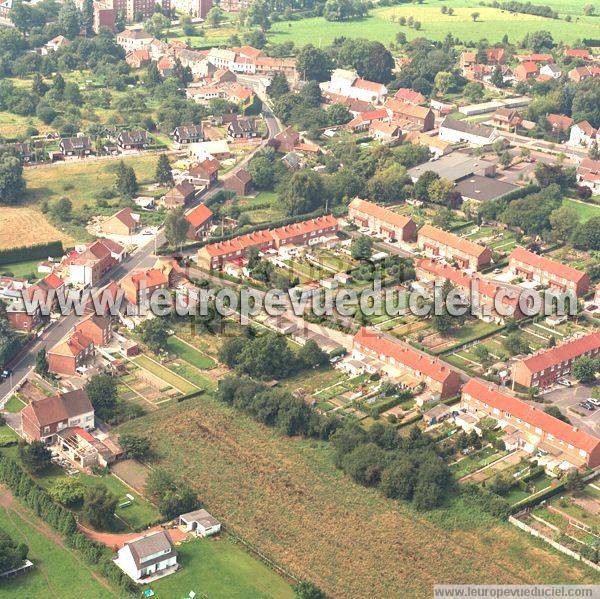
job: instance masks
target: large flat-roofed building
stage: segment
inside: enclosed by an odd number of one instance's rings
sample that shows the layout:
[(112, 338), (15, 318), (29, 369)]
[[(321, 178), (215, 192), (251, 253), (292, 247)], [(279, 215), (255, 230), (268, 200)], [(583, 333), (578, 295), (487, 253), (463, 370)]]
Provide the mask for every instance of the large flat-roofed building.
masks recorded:
[(494, 175), (496, 167), (494, 162), (486, 160), (460, 152), (456, 152), (442, 157), (416, 166), (409, 169), (408, 173), (412, 181), (416, 182), (423, 173), (430, 171), (436, 173), (439, 177), (456, 183), (468, 177), (475, 175), (490, 177)]
[(481, 202), (495, 200), (519, 188), (514, 184), (492, 178), (474, 174), (463, 179), (456, 184), (454, 191), (458, 192), (464, 200), (471, 200)]
[(598, 357), (600, 350), (600, 332), (594, 332), (582, 337), (545, 350), (516, 362), (513, 367), (513, 377), (515, 382), (527, 388), (532, 387), (545, 388), (559, 380), (570, 375), (573, 361), (582, 356)]
[(389, 209), (359, 198), (355, 198), (349, 205), (348, 210), (348, 218), (360, 226), (369, 228), (385, 235), (389, 238), (404, 241), (413, 241), (416, 235), (416, 225), (414, 221), (411, 217), (399, 214)]
[(462, 268), (473, 270), (478, 270), (490, 264), (492, 255), (490, 249), (438, 228), (429, 225), (425, 225), (418, 231), (418, 245), (420, 249), (430, 256), (441, 257), (449, 261), (455, 261)]
[(546, 454), (552, 456), (557, 463), (566, 462), (576, 467), (585, 466), (594, 468), (600, 465), (600, 439), (558, 419), (527, 403), (503, 392), (497, 386), (471, 378), (462, 388), (461, 407), (476, 416), (495, 418), (502, 428), (512, 426), (520, 433), (518, 447), (532, 453), (540, 450)]
[(509, 268), (517, 275), (542, 285), (565, 291), (569, 290), (575, 292), (577, 296), (582, 296), (588, 291), (590, 282), (589, 274), (532, 252), (518, 246), (511, 253), (509, 257)]
[(460, 388), (461, 382), (460, 376), (446, 364), (436, 358), (429, 356), (394, 338), (384, 334), (379, 331), (362, 327), (353, 339), (353, 358), (357, 360), (372, 359), (380, 361), (383, 365), (381, 369), (387, 375), (397, 379), (402, 383), (402, 375), (407, 374), (418, 382), (423, 382), (432, 393), (442, 399), (448, 398), (457, 394)]

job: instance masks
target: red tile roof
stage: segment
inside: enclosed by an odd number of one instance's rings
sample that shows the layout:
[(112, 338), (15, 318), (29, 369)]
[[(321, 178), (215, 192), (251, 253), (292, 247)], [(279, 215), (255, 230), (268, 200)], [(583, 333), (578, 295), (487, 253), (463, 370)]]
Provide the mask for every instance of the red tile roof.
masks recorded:
[(86, 393), (82, 388), (71, 392), (61, 393), (42, 399), (33, 401), (26, 406), (22, 411), (22, 415), (26, 415), (32, 420), (36, 422), (42, 427), (93, 411), (93, 407)]
[(357, 88), (375, 92), (376, 93), (380, 93), (384, 91), (385, 86), (380, 83), (374, 82), (360, 78), (357, 78), (354, 82), (352, 86)]
[(301, 235), (307, 234), (332, 227), (336, 227), (338, 223), (337, 219), (332, 215), (326, 215), (320, 217), (280, 227), (272, 230), (273, 237), (276, 239), (283, 240), (295, 237)]
[(412, 218), (397, 213), (391, 210), (368, 201), (355, 197), (349, 205), (349, 209), (354, 209), (374, 217), (395, 227), (404, 228), (412, 221)]
[(590, 454), (600, 443), (600, 439), (584, 432), (512, 396), (501, 392), (498, 387), (475, 379), (470, 379), (463, 387), (462, 392), (467, 394), (491, 407), (507, 413), (514, 417), (519, 419), (552, 435), (557, 439), (569, 444)]
[(399, 88), (394, 95), (394, 99), (415, 104), (420, 104), (425, 102), (425, 97), (420, 92), (413, 90), (409, 88)]
[(550, 368), (555, 365), (565, 361), (574, 359), (586, 353), (595, 349), (600, 349), (600, 332), (594, 332), (579, 338), (540, 352), (520, 361), (526, 366), (529, 371), (533, 373)]
[(516, 55), (515, 57), (518, 61), (523, 63), (532, 62), (554, 62), (552, 54), (546, 53), (531, 53), (533, 54)]
[(562, 130), (568, 130), (572, 126), (574, 122), (572, 118), (565, 115), (559, 114), (547, 114), (546, 118), (553, 128), (558, 128)]
[(206, 245), (204, 248), (211, 257), (215, 257), (222, 256), (240, 251), (240, 252), (252, 247), (261, 247), (270, 245), (273, 241), (273, 236), (270, 230), (263, 230), (239, 236), (232, 239)]
[(579, 282), (582, 278), (586, 277), (586, 273), (551, 259), (539, 255), (517, 246), (511, 253), (509, 257), (509, 261), (516, 260), (532, 267), (540, 269), (553, 275), (575, 283)]
[(448, 232), (430, 225), (425, 225), (418, 231), (418, 238), (424, 237), (431, 239), (439, 243), (453, 248), (459, 250), (464, 253), (478, 258), (487, 248), (476, 243), (470, 241)]
[(354, 342), (377, 353), (378, 355), (382, 355), (393, 358), (397, 362), (416, 372), (419, 372), (432, 379), (442, 383), (449, 377), (457, 374), (441, 361), (418, 351), (408, 345), (384, 335), (378, 331), (362, 327), (354, 337)]
[(148, 269), (148, 270), (136, 272), (127, 277), (131, 282), (136, 290), (139, 290), (141, 283), (145, 282), (146, 288), (152, 288), (168, 284), (168, 278), (161, 270), (155, 269)]
[(200, 204), (187, 214), (186, 213), (186, 218), (191, 225), (196, 228), (203, 225), (213, 216), (213, 212), (204, 204)]
[(589, 49), (566, 49), (564, 55), (567, 57), (587, 59), (591, 59), (591, 55)]
[(117, 219), (130, 229), (135, 229), (138, 224), (137, 220), (133, 218), (133, 211), (131, 207), (127, 207), (122, 209), (112, 216)]

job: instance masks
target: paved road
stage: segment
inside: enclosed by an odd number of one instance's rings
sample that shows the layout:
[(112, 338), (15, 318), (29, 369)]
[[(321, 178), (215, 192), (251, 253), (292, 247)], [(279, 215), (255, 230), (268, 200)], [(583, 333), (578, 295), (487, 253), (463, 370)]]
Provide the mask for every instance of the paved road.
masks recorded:
[[(64, 317), (50, 325), (46, 331), (32, 344), (28, 348), (27, 352), (12, 365), (13, 372), (12, 377), (7, 381), (0, 383), (0, 408), (2, 408), (15, 389), (19, 385), (29, 376), (35, 365), (35, 361), (38, 351), (44, 347), (50, 348), (57, 344), (74, 326), (82, 318), (74, 314)], [(149, 237), (147, 243), (136, 250), (134, 254), (117, 267), (108, 273), (93, 289), (100, 288), (112, 280), (119, 281), (136, 269), (141, 269), (151, 267), (155, 260), (153, 254), (165, 241), (164, 232), (160, 229), (156, 235)], [(268, 129), (268, 137), (254, 152), (250, 153), (231, 171), (224, 176), (225, 179), (246, 165), (256, 151), (268, 144), (268, 138), (274, 137), (281, 129), (281, 124), (267, 106), (265, 102), (262, 114)], [(222, 187), (222, 183), (197, 197), (194, 201), (195, 205), (217, 193)]]
[[(593, 385), (580, 385), (570, 388), (564, 387), (560, 387), (542, 395), (545, 402), (550, 403), (560, 408), (564, 415), (570, 419), (573, 425), (587, 432), (597, 436), (600, 432), (600, 409), (593, 412), (586, 413), (586, 416), (581, 416), (572, 410), (571, 407), (576, 407), (578, 403), (583, 401), (592, 396)], [(541, 404), (531, 403), (537, 407), (542, 407)], [(586, 410), (582, 409), (583, 413)]]

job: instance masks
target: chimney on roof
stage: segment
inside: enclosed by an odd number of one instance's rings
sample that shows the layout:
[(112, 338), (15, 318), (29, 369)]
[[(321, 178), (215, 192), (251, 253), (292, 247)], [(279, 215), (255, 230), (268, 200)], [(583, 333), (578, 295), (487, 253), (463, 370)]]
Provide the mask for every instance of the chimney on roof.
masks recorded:
[(573, 427), (573, 432), (578, 432), (578, 430), (579, 430), (577, 426), (573, 426), (572, 429)]

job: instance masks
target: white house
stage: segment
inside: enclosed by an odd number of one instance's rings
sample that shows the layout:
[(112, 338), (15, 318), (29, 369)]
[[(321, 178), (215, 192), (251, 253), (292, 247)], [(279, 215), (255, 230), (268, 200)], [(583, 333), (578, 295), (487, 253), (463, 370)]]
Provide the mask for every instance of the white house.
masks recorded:
[(583, 146), (588, 148), (598, 137), (598, 130), (593, 127), (588, 121), (583, 121), (572, 125), (570, 132), (570, 137), (566, 144), (575, 147)]
[(556, 64), (552, 63), (548, 63), (540, 68), (540, 75), (545, 75), (550, 77), (554, 79), (558, 79), (562, 76), (562, 72), (560, 68)]
[(339, 95), (371, 103), (381, 104), (385, 99), (388, 92), (386, 86), (380, 83), (374, 82), (359, 78), (355, 71), (344, 69), (335, 69), (332, 73), (330, 81), (321, 83), (320, 86), (323, 92)]
[(439, 131), (439, 139), (452, 143), (467, 142), (476, 146), (484, 146), (492, 144), (500, 135), (496, 129), (479, 124), (466, 121), (453, 119), (448, 116), (444, 120), (441, 125)]
[(199, 509), (179, 516), (179, 526), (185, 526), (186, 532), (195, 532), (197, 536), (205, 537), (217, 534), (221, 529), (221, 523), (208, 512), (204, 509)]
[(172, 573), (178, 568), (177, 553), (171, 542), (169, 535), (166, 531), (158, 531), (126, 543), (118, 552), (117, 557), (112, 561), (137, 583), (143, 583), (148, 579), (152, 579)]

